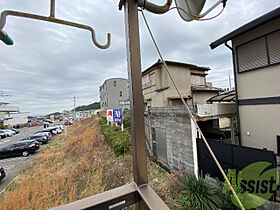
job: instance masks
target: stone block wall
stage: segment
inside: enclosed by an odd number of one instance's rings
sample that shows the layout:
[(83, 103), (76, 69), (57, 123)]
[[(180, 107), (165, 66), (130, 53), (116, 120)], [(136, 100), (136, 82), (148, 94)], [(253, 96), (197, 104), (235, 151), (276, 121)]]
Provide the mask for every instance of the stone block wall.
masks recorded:
[(193, 159), (192, 139), (191, 120), (187, 112), (184, 107), (154, 107), (150, 108), (148, 113), (145, 117), (145, 135), (151, 150), (156, 157), (165, 163), (173, 169), (185, 171), (193, 173), (194, 162)]

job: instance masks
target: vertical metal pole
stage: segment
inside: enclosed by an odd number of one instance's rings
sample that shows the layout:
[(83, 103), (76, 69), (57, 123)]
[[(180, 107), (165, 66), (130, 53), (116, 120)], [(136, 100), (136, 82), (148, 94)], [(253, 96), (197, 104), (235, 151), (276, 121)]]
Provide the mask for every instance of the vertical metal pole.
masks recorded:
[(50, 17), (55, 18), (55, 0), (51, 0), (50, 11)]
[(76, 102), (75, 97), (73, 97), (74, 101), (74, 122), (76, 119), (76, 112), (75, 108), (76, 106)]
[(230, 121), (231, 135), (231, 142), (232, 144), (236, 144), (235, 140), (235, 136), (234, 123), (234, 118), (232, 117), (230, 117)]
[(231, 85), (231, 77), (229, 73), (229, 91), (231, 91), (232, 90)]
[[(139, 30), (138, 15), (137, 4), (135, 0), (126, 0), (125, 7), (125, 18), (126, 36), (127, 54), (128, 70), (129, 86), (131, 105), (131, 130), (132, 144), (133, 166), (134, 181), (138, 186), (147, 183), (147, 174), (145, 145), (144, 130), (144, 104), (142, 90), (142, 81), (141, 62), (140, 51)], [(142, 206), (140, 203), (140, 209)]]

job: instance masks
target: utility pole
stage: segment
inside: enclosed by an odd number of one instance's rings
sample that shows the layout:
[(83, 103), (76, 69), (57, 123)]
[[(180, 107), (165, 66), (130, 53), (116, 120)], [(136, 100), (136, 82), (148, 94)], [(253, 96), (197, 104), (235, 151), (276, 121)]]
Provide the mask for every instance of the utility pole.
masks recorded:
[(231, 91), (232, 90), (231, 83), (231, 77), (229, 73), (229, 90)]
[(74, 103), (74, 122), (76, 118), (76, 109), (75, 111), (76, 103), (76, 97), (75, 96), (73, 97)]

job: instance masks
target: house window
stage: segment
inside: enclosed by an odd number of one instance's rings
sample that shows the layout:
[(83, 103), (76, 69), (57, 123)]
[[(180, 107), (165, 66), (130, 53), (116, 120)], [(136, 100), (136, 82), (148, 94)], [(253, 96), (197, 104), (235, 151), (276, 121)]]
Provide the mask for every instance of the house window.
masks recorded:
[(120, 91), (120, 97), (122, 97), (122, 91)]
[(116, 87), (116, 81), (113, 82), (114, 87)]
[(238, 72), (242, 72), (250, 70), (252, 70), (275, 64), (280, 62), (280, 30), (277, 31), (269, 34), (268, 34), (256, 39), (236, 47), (237, 57), (237, 62)]
[(203, 76), (195, 75), (191, 75), (191, 85), (197, 85), (204, 86), (205, 84), (205, 77)]
[(142, 80), (142, 89), (147, 88), (151, 86), (151, 82), (150, 75), (147, 75), (143, 77)]
[(151, 107), (151, 99), (150, 99), (148, 100), (147, 101), (147, 107)]
[(130, 101), (128, 100), (121, 100), (120, 103), (120, 105), (130, 105)]

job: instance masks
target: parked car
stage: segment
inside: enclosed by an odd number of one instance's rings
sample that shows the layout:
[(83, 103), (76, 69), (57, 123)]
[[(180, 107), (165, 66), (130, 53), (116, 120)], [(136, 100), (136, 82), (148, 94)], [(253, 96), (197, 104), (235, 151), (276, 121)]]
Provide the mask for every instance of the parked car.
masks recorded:
[(31, 140), (35, 140), (39, 142), (39, 143), (46, 144), (48, 143), (48, 138), (45, 136), (37, 136), (33, 135), (35, 136), (30, 136), (25, 138), (19, 141)]
[(5, 131), (1, 130), (0, 131), (0, 139), (6, 138), (8, 135)]
[(64, 126), (62, 125), (57, 125), (57, 127), (59, 127), (62, 131), (64, 128)]
[(12, 131), (7, 129), (3, 129), (2, 131), (6, 132), (8, 137), (12, 137), (13, 136), (13, 132)]
[(51, 140), (52, 136), (53, 135), (49, 132), (45, 131), (39, 131), (35, 133), (34, 136), (46, 136), (48, 140)]
[(69, 121), (65, 122), (64, 125), (67, 125), (65, 126), (70, 125), (73, 124)]
[(6, 175), (5, 171), (3, 167), (0, 167), (0, 181), (4, 179)]
[(58, 134), (62, 133), (62, 128), (61, 130), (60, 126), (56, 126), (56, 129)]
[(15, 134), (19, 134), (20, 130), (19, 132), (19, 129), (13, 128), (11, 129), (9, 129), (15, 132)]
[(17, 132), (11, 129), (5, 129), (9, 132), (12, 132), (14, 136), (16, 133)]
[(53, 135), (56, 135), (57, 133), (56, 127), (49, 127), (47, 128), (46, 128), (42, 131), (46, 131), (49, 132)]
[(22, 141), (16, 142), (0, 149), (0, 158), (10, 157), (17, 156), (29, 156), (27, 155), (32, 154), (41, 147), (38, 141), (32, 140), (24, 140), (26, 141)]

